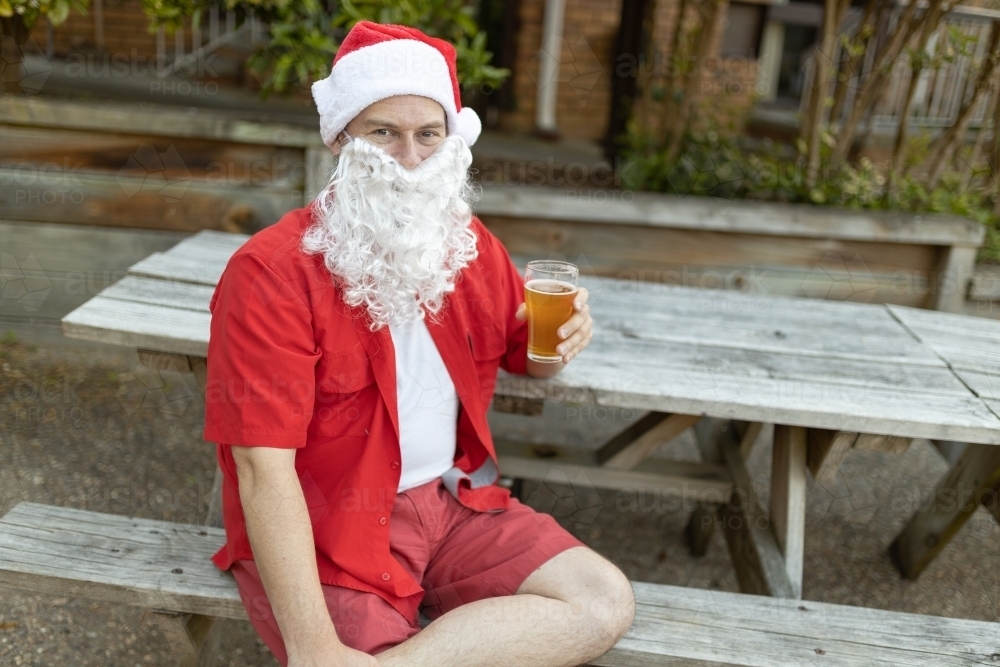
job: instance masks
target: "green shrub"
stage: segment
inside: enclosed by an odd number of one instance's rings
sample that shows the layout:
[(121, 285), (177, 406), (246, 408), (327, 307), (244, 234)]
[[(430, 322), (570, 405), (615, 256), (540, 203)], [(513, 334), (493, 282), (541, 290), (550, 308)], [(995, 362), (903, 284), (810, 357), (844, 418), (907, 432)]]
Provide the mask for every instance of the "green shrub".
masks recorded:
[[(833, 137), (824, 136), (819, 177), (811, 190), (805, 183), (805, 163), (797, 146), (764, 139), (725, 135), (712, 129), (686, 134), (680, 157), (672, 163), (667, 163), (664, 150), (655, 136), (632, 123), (627, 131), (623, 158), (629, 166), (623, 184), (626, 189), (652, 191), (672, 194), (813, 204), (854, 209), (895, 210), (916, 213), (944, 213), (964, 216), (986, 225), (986, 239), (979, 256), (982, 261), (1000, 262), (1000, 218), (993, 213), (997, 188), (988, 169), (951, 170), (944, 175), (938, 185), (931, 190), (912, 170), (905, 175), (896, 173), (891, 180), (887, 170), (863, 156), (856, 165), (830, 162)], [(913, 146), (914, 161), (919, 161), (926, 137), (916, 137)]]

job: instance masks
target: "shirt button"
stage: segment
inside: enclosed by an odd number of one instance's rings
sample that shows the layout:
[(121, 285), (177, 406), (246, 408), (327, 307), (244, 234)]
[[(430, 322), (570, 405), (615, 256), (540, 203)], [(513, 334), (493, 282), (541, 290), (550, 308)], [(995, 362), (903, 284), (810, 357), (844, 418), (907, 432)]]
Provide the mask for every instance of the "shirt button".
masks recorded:
[(381, 525), (385, 525), (387, 523), (387, 519), (385, 517), (381, 517), (379, 520), (379, 524)]
[(388, 572), (384, 572), (381, 574), (381, 578), (386, 581), (388, 581), (390, 579), (390, 575)]
[(400, 468), (400, 463), (396, 461), (392, 461), (394, 462), (391, 462), (390, 467), (392, 470), (396, 470)]

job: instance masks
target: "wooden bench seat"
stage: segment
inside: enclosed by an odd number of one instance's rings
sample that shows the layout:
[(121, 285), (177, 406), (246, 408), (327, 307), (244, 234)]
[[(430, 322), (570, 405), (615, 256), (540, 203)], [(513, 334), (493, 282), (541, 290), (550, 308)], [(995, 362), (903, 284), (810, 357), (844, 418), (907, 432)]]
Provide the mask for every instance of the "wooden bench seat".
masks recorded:
[[(610, 667), (665, 665), (691, 667), (733, 665), (762, 667), (858, 667), (872, 665), (924, 666), (993, 665), (1000, 663), (1000, 624), (926, 616), (838, 605), (633, 582), (638, 608), (632, 628), (616, 647), (591, 664)], [(232, 576), (218, 571), (208, 559), (224, 540), (221, 529), (126, 517), (23, 502), (0, 519), (0, 584), (17, 589), (128, 604), (153, 610), (177, 646), (179, 634), (190, 644), (180, 664), (211, 665), (196, 654), (205, 637), (211, 634), (212, 617), (246, 619)]]

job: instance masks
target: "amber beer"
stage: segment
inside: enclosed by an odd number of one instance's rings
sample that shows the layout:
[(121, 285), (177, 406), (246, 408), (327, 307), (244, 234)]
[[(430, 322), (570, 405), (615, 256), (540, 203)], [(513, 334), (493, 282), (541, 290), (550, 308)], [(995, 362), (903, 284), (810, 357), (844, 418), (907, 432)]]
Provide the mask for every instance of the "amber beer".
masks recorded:
[(563, 357), (556, 350), (556, 346), (563, 340), (557, 334), (557, 330), (573, 315), (573, 302), (578, 290), (578, 269), (573, 264), (553, 261), (528, 262), (525, 278), (525, 298), (527, 309), (528, 333), (528, 358), (541, 362), (558, 362)]

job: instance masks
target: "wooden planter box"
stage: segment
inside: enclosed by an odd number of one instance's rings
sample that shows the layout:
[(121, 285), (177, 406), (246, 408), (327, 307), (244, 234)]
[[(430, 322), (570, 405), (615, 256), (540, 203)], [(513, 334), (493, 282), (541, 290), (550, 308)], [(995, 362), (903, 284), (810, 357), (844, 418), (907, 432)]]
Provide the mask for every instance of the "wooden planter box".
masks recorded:
[(534, 258), (561, 257), (578, 264), (585, 273), (650, 282), (733, 289), (756, 293), (790, 295), (876, 303), (889, 303), (959, 312), (968, 293), (976, 255), (985, 233), (981, 225), (964, 217), (847, 210), (813, 206), (613, 191), (578, 191), (518, 186), (487, 186), (476, 209), (486, 226), (503, 241), (510, 253)]
[(194, 232), (203, 229), (253, 232), (278, 220), (285, 212), (309, 202), (324, 183), (330, 155), (316, 128), (285, 124), (256, 122), (215, 110), (102, 102), (95, 103), (0, 95), (0, 217), (9, 221), (49, 222)]

